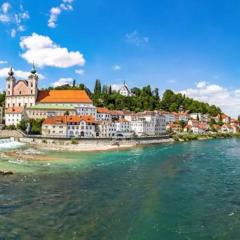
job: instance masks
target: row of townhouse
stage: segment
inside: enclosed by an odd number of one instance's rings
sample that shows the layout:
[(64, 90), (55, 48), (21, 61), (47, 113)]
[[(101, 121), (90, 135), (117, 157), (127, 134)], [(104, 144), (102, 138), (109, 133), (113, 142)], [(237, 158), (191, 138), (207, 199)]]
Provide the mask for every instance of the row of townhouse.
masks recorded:
[(123, 115), (113, 120), (110, 113), (108, 117), (106, 112), (97, 118), (92, 117), (94, 116), (60, 116), (50, 117), (44, 120), (42, 127), (42, 135), (47, 136), (74, 137), (99, 137), (106, 138), (121, 137), (144, 136), (157, 136), (162, 135), (166, 133), (166, 126), (165, 117), (156, 112), (150, 112), (134, 113)]
[(231, 123), (225, 123), (222, 125), (214, 124), (210, 126), (210, 124), (204, 121), (199, 121), (195, 119), (190, 119), (188, 121), (184, 127), (178, 123), (177, 122), (173, 123), (169, 123), (166, 128), (168, 131), (176, 133), (183, 132), (190, 132), (196, 134), (204, 134), (208, 132), (213, 132), (232, 133), (236, 133), (240, 131), (240, 124), (239, 122), (235, 120), (230, 122)]
[(166, 123), (172, 123), (180, 121), (187, 122), (191, 119), (200, 121), (201, 122), (210, 122), (211, 119), (213, 119), (217, 122), (222, 122), (228, 124), (235, 120), (236, 123), (236, 120), (232, 119), (228, 115), (224, 114), (219, 114), (215, 117), (211, 117), (209, 114), (195, 113), (181, 112), (175, 113), (177, 112), (171, 112), (161, 111), (161, 115), (162, 113), (166, 118)]
[(96, 135), (96, 123), (95, 119), (91, 116), (54, 116), (56, 117), (51, 117), (44, 120), (44, 122), (42, 126), (42, 135), (45, 136), (49, 136), (68, 137), (72, 137), (76, 136), (81, 137), (79, 136), (86, 137), (95, 137)]

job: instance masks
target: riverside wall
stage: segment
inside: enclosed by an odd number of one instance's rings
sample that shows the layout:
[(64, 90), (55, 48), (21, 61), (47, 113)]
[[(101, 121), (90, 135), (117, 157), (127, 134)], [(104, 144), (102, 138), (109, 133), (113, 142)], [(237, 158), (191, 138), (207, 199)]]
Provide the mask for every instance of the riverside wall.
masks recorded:
[[(93, 145), (112, 145), (117, 144), (121, 145), (130, 144), (135, 145), (156, 144), (166, 142), (170, 142), (173, 140), (168, 136), (160, 136), (156, 137), (148, 137), (128, 138), (123, 138), (119, 139), (113, 138), (88, 138), (74, 139), (75, 142), (76, 140), (78, 144)], [(61, 145), (68, 145), (73, 144), (71, 139), (67, 138), (56, 138), (37, 136), (39, 137), (33, 136), (35, 137), (27, 136), (23, 136), (18, 138), (18, 142), (19, 141), (23, 143), (36, 144), (36, 145), (40, 144)]]
[(21, 132), (16, 130), (0, 130), (0, 136), (1, 140), (3, 138), (7, 138), (12, 137), (17, 139), (22, 137), (25, 135)]

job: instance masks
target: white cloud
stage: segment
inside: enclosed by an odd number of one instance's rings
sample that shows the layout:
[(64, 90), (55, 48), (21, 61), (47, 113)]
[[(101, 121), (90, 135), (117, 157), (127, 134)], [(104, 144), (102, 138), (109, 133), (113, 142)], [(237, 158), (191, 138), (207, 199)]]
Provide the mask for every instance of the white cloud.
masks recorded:
[(61, 4), (60, 2), (60, 5), (56, 7), (52, 7), (50, 10), (50, 16), (48, 22), (48, 27), (52, 28), (56, 28), (57, 26), (57, 21), (59, 16), (62, 12), (63, 11), (72, 11), (73, 9), (72, 5), (71, 5), (73, 2), (73, 0), (63, 0)]
[(78, 69), (74, 71), (76, 72), (75, 73), (79, 75), (84, 75), (85, 72), (84, 69)]
[(121, 66), (119, 65), (115, 65), (112, 67), (114, 71), (118, 71), (121, 70)]
[(37, 66), (41, 67), (48, 66), (56, 67), (61, 68), (65, 68), (75, 66), (82, 66), (85, 64), (85, 60), (82, 54), (78, 51), (70, 51), (66, 48), (61, 47), (55, 43), (47, 36), (39, 35), (35, 33), (29, 36), (22, 37), (20, 43), (21, 48), (25, 51), (21, 56), (24, 59), (29, 63), (35, 62)]
[(8, 27), (9, 25), (11, 29), (10, 34), (13, 38), (16, 36), (17, 32), (21, 32), (25, 31), (26, 28), (23, 22), (30, 18), (27, 10), (26, 12), (21, 4), (18, 11), (16, 11), (12, 10), (11, 7), (10, 3), (6, 2), (2, 4), (0, 8), (0, 23), (7, 24)]
[(8, 62), (4, 60), (0, 60), (0, 64), (7, 64)]
[(10, 17), (9, 16), (4, 14), (0, 14), (0, 22), (5, 23), (11, 22), (10, 21)]
[(149, 38), (145, 36), (141, 36), (137, 30), (134, 30), (134, 31), (125, 35), (126, 42), (134, 45), (139, 47), (140, 46), (144, 46), (148, 44), (149, 42)]
[(167, 83), (169, 83), (173, 84), (177, 82), (175, 79), (171, 79), (167, 81), (169, 82)]
[(73, 78), (60, 78), (60, 79), (52, 84), (53, 87), (57, 87), (65, 85), (69, 84), (67, 85), (72, 85), (74, 80)]
[(196, 83), (196, 88), (189, 88), (185, 90), (180, 91), (181, 93), (186, 95), (187, 96), (210, 104), (214, 104), (222, 109), (222, 111), (230, 115), (235, 117), (239, 115), (240, 113), (240, 89), (233, 91), (216, 84), (213, 84), (203, 81)]
[(10, 3), (6, 2), (4, 2), (1, 7), (2, 12), (5, 14), (7, 14), (11, 6)]
[[(17, 78), (23, 79), (27, 79), (30, 74), (30, 71), (26, 71), (18, 70), (13, 69), (14, 73), (14, 76)], [(8, 77), (8, 74), (10, 67), (6, 67), (4, 68), (0, 68), (0, 78), (4, 78), (4, 79)], [(42, 74), (38, 73), (37, 73), (40, 79), (44, 79), (45, 78)]]
[(198, 88), (204, 88), (207, 84), (207, 82), (205, 81), (201, 81), (197, 83), (196, 86)]

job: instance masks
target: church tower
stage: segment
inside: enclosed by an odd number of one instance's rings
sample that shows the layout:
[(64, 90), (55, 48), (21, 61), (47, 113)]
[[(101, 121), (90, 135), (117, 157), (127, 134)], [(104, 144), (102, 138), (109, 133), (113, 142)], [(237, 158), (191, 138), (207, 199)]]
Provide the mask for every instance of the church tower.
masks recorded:
[(37, 97), (38, 91), (38, 82), (39, 78), (37, 74), (35, 73), (37, 73), (34, 63), (33, 65), (30, 76), (28, 78), (28, 84), (30, 95), (34, 95), (36, 100)]
[(13, 96), (13, 92), (15, 84), (16, 84), (16, 80), (14, 76), (14, 73), (12, 67), (11, 67), (8, 73), (8, 76), (6, 80), (6, 96)]

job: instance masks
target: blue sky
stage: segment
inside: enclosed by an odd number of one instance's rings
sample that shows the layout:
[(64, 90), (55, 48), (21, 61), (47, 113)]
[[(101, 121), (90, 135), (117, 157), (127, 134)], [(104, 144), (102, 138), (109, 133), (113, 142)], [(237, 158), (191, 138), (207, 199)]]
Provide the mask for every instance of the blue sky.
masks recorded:
[(51, 0), (47, 1), (35, 0), (0, 1), (0, 89), (4, 88), (4, 74), (11, 64), (22, 79), (30, 69), (32, 60), (36, 63), (38, 71), (41, 75), (40, 86), (45, 87), (74, 79), (85, 84), (92, 89), (96, 78), (101, 79), (102, 83), (119, 85), (125, 80), (130, 87), (150, 84), (154, 87), (158, 87), (161, 93), (167, 88), (183, 92), (192, 97), (219, 105), (223, 110), (232, 115), (240, 114), (240, 63), (239, 59), (240, 47), (240, 1), (215, 1), (171, 0), (155, 0), (151, 1), (143, 0), (123, 0), (119, 1), (105, 0)]

